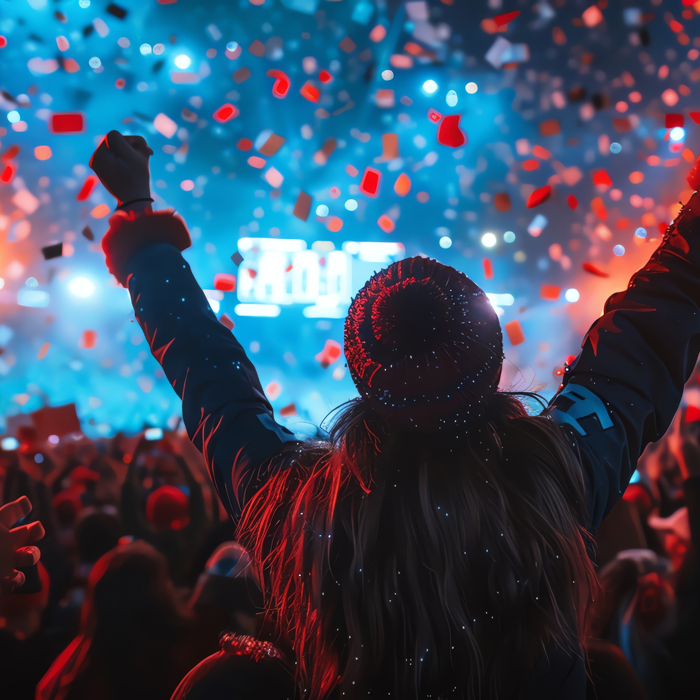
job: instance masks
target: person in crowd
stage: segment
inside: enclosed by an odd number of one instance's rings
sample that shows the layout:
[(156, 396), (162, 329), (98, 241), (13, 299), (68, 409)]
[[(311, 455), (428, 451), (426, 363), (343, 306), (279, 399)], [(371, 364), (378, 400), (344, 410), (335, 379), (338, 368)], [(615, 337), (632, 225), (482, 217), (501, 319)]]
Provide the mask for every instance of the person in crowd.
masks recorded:
[(33, 544), (41, 540), (45, 533), (42, 524), (38, 521), (23, 523), (32, 510), (32, 504), (25, 495), (17, 499), (0, 506), (0, 595), (9, 594), (22, 587), (26, 580), (26, 575), (21, 569), (37, 565), (40, 557), (40, 550)]
[[(144, 489), (139, 477), (139, 456), (137, 452), (129, 465), (125, 481), (122, 486), (121, 503), (121, 513), (125, 533), (149, 542), (165, 554), (173, 580), (179, 585), (184, 581), (198, 547), (206, 535), (209, 523), (201, 485), (182, 456), (173, 454), (162, 454), (155, 456), (151, 468), (151, 473), (169, 464), (181, 473), (187, 493), (173, 484), (159, 485), (146, 496), (145, 508), (142, 499)], [(148, 444), (144, 440), (141, 445)], [(148, 477), (152, 482), (154, 477)]]
[(482, 289), (458, 271), (423, 257), (406, 258), (375, 274), (353, 300), (345, 325), (345, 356), (359, 395), (339, 411), (327, 441), (301, 442), (275, 420), (254, 368), (234, 336), (217, 319), (180, 252), (191, 244), (186, 225), (171, 212), (152, 212), (147, 161), (153, 153), (142, 138), (111, 131), (94, 152), (90, 165), (119, 204), (103, 242), (108, 268), (131, 295), (135, 313), (153, 353), (183, 403), (183, 416), (189, 435), (202, 452), (224, 505), (239, 522), (239, 536), (258, 566), (268, 605), (293, 640), (297, 688), (305, 698), (360, 697), (369, 693), (455, 697), (583, 697), (587, 688), (582, 646), (591, 598), (597, 594), (597, 582), (588, 551), (591, 536), (625, 491), (645, 445), (660, 438), (671, 423), (700, 350), (700, 244), (695, 233), (700, 212), (700, 195), (694, 195), (681, 211), (647, 264), (633, 276), (627, 289), (612, 296), (585, 337), (578, 357), (568, 366), (560, 390), (541, 415), (530, 415), (518, 396), (498, 390), (503, 358), (502, 332), (495, 313)]
[(239, 543), (228, 542), (219, 546), (209, 559), (189, 602), (190, 606), (197, 614), (204, 629), (205, 638), (218, 639), (220, 649), (202, 661), (186, 675), (170, 700), (244, 700), (265, 697), (275, 698), (282, 697), (292, 700), (295, 696), (293, 677), (283, 651), (268, 640), (262, 639), (264, 619), (261, 614), (263, 602), (258, 580), (249, 555)]
[(187, 671), (205, 656), (206, 651), (191, 642), (190, 633), (194, 626), (194, 617), (176, 591), (169, 577), (165, 557), (144, 541), (137, 541), (114, 548), (97, 561), (91, 572), (82, 611), (80, 633), (56, 659), (37, 687), (36, 700), (120, 699), (167, 700)]
[(0, 596), (0, 696), (18, 700), (33, 700), (35, 687), (60, 651), (55, 638), (49, 632), (43, 620), (49, 602), (50, 586), (50, 579), (46, 569), (40, 561), (37, 567), (40, 586), (38, 591), (24, 594), (17, 592), (10, 595)]

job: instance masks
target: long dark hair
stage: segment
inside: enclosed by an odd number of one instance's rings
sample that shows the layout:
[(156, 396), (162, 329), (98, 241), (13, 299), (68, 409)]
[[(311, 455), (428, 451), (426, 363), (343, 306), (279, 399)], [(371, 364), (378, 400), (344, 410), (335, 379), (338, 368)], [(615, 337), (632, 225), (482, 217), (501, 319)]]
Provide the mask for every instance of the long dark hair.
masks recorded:
[(481, 417), (461, 433), (391, 434), (366, 400), (354, 399), (338, 410), (327, 443), (308, 443), (301, 455), (281, 454), (276, 458), (287, 462), (245, 507), (238, 534), (256, 560), (272, 614), (294, 643), (298, 683), (304, 697), (319, 700), (338, 690), (350, 699), (381, 688), (402, 699), (460, 689), (462, 698), (512, 697), (526, 681), (535, 661), (549, 643), (573, 654), (580, 654), (589, 602), (598, 583), (586, 547), (584, 487), (579, 464), (561, 429), (544, 415), (532, 416), (515, 394), (495, 393)]

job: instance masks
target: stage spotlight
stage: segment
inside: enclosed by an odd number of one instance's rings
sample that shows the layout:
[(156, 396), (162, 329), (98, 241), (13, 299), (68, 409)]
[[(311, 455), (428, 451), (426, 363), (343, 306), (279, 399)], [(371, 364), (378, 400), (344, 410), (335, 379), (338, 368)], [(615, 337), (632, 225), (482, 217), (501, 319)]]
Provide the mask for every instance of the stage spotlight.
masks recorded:
[(438, 88), (438, 87), (437, 83), (433, 80), (426, 80), (423, 85), (423, 89), (429, 94), (431, 94), (435, 92)]
[(488, 232), (482, 236), (481, 241), (482, 245), (488, 248), (495, 246), (497, 242), (496, 236), (492, 233)]
[(565, 296), (566, 301), (573, 303), (579, 300), (580, 296), (578, 290), (574, 288), (571, 288), (566, 291)]
[(89, 279), (81, 277), (75, 277), (69, 284), (70, 291), (76, 296), (83, 298), (89, 297), (94, 291), (94, 284)]
[(183, 70), (187, 69), (191, 64), (191, 60), (188, 56), (184, 54), (179, 54), (174, 60), (175, 65), (179, 68)]

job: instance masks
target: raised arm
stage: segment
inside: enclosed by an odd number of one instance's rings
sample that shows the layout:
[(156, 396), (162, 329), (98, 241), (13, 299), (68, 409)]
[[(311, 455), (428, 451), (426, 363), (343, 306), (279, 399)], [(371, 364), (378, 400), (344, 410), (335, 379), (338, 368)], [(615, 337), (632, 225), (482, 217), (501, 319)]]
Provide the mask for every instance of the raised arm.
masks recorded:
[[(110, 132), (94, 154), (91, 165), (100, 178), (123, 205), (110, 220), (110, 229), (102, 241), (109, 269), (130, 294), (136, 317), (156, 358), (183, 403), (183, 419), (190, 438), (203, 455), (220, 498), (231, 515), (237, 517), (246, 500), (263, 484), (269, 459), (287, 443), (296, 441), (293, 434), (275, 422), (272, 409), (264, 393), (254, 367), (231, 332), (217, 320), (181, 251), (190, 246), (189, 234), (183, 221), (171, 211), (153, 213), (148, 204), (148, 148), (141, 137), (123, 137), (117, 132)], [(120, 193), (121, 182), (132, 172), (141, 173), (135, 179), (143, 183), (143, 168), (147, 188)], [(129, 206), (128, 196), (137, 201)]]
[(591, 327), (584, 339), (581, 352), (565, 375), (562, 388), (550, 404), (547, 414), (567, 431), (580, 455), (586, 489), (590, 528), (594, 531), (625, 491), (640, 456), (647, 444), (657, 440), (666, 432), (681, 401), (684, 386), (694, 367), (700, 351), (700, 194), (695, 193), (668, 229), (661, 243), (646, 265), (631, 278), (627, 290), (612, 295), (605, 304), (604, 313)]

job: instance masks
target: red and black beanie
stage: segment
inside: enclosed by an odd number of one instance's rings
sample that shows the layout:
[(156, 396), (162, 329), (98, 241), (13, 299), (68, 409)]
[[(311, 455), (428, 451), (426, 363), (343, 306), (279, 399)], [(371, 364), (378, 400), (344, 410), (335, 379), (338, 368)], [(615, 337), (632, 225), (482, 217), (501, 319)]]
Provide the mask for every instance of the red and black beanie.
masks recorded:
[(503, 354), (502, 331), (495, 311), (484, 291), (461, 272), (428, 258), (414, 257), (399, 261), (372, 276), (354, 299), (345, 323), (344, 340), (347, 363), (357, 389), (387, 421), (390, 429), (430, 432), (463, 424), (479, 416), (484, 405), (497, 389), (501, 373)]

